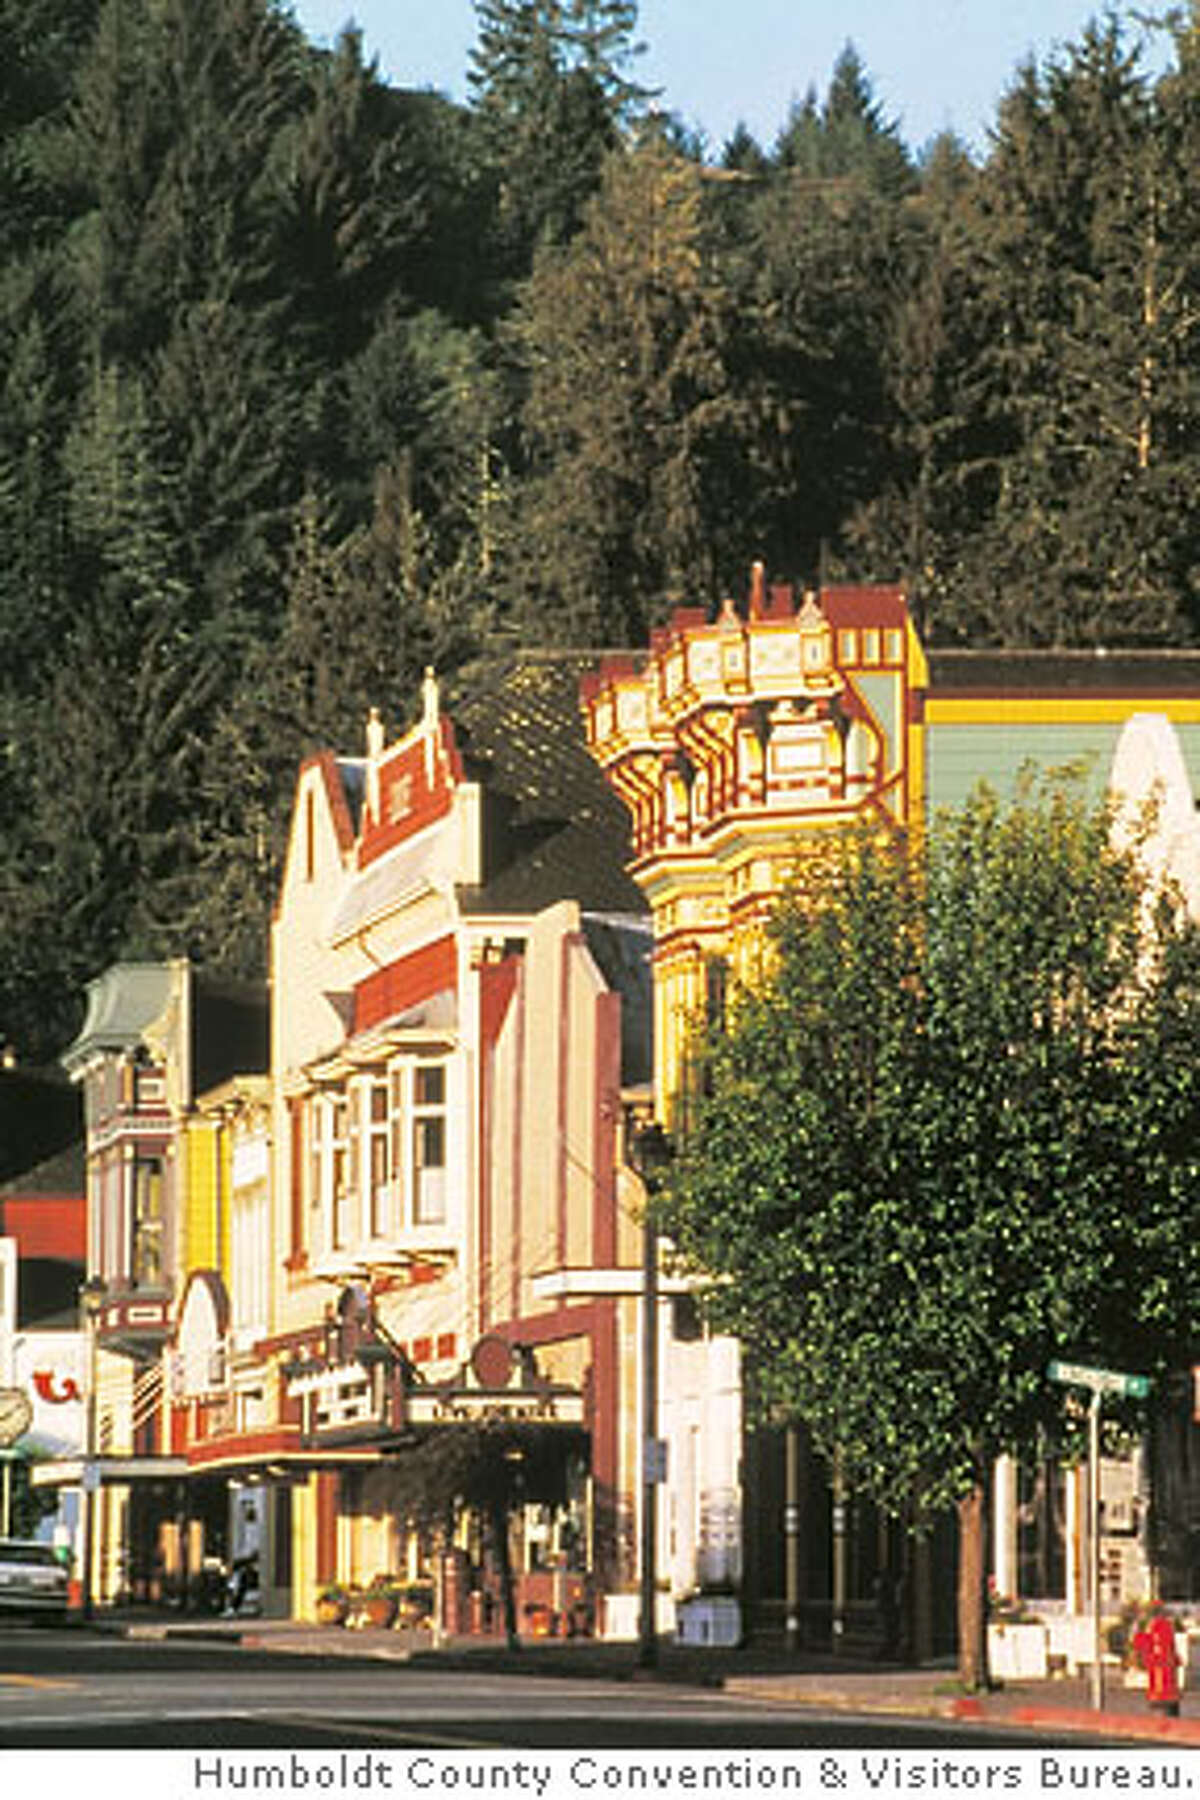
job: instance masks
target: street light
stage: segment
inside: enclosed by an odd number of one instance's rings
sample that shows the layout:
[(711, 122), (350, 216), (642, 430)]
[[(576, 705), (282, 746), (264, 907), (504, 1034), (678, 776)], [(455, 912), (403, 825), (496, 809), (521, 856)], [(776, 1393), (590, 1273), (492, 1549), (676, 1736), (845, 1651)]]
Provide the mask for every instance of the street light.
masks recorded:
[(93, 1615), (93, 1578), (95, 1527), (94, 1503), (98, 1426), (98, 1320), (108, 1293), (107, 1285), (101, 1276), (91, 1275), (81, 1286), (79, 1296), (88, 1345), (88, 1378), (85, 1423), (85, 1452), (81, 1499), (81, 1522), (83, 1530), (81, 1569), (81, 1597), (83, 1618), (90, 1621)]
[(671, 1142), (660, 1123), (654, 1121), (634, 1129), (628, 1159), (646, 1187), (647, 1207), (643, 1227), (643, 1296), (642, 1321), (643, 1424), (642, 1441), (642, 1527), (640, 1581), (639, 1667), (650, 1668), (657, 1666), (656, 1587), (657, 1485), (662, 1476), (657, 1418), (657, 1355), (658, 1235), (653, 1216), (653, 1201), (674, 1153)]

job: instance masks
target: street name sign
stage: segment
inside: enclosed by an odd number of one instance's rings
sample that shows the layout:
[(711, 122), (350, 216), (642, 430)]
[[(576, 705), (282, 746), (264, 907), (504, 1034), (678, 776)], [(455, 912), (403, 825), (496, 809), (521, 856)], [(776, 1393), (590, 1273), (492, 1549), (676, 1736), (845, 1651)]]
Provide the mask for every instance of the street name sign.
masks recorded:
[(1104, 1393), (1139, 1399), (1149, 1397), (1150, 1379), (1143, 1375), (1095, 1368), (1055, 1360), (1048, 1363), (1047, 1374), (1050, 1380), (1059, 1384), (1083, 1387), (1095, 1393)]

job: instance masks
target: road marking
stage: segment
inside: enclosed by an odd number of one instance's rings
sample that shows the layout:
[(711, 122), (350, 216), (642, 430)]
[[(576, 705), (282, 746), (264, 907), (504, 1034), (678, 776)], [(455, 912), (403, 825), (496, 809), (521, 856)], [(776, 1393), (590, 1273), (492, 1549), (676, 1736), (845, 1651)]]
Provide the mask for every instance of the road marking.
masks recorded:
[(0, 1674), (0, 1686), (9, 1685), (42, 1690), (76, 1690), (80, 1684), (75, 1681), (19, 1674)]
[(371, 1741), (382, 1739), (417, 1748), (492, 1752), (512, 1747), (503, 1741), (476, 1739), (463, 1735), (436, 1734), (426, 1729), (403, 1730), (336, 1714), (279, 1715), (252, 1709), (243, 1709), (236, 1716), (261, 1722), (291, 1725), (299, 1723), (310, 1727), (315, 1723), (325, 1728), (369, 1734)]

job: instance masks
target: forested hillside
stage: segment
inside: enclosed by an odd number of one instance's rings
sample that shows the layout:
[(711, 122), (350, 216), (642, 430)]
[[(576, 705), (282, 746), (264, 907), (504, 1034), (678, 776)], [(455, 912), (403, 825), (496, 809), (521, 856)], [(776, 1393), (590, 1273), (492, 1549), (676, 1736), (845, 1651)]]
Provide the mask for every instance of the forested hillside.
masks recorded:
[(751, 560), (801, 582), (832, 574), (906, 582), (927, 639), (982, 644), (1193, 643), (1200, 639), (1196, 514), (1200, 501), (1200, 16), (1178, 21), (1169, 75), (1149, 81), (1132, 31), (1097, 24), (1051, 64), (1015, 70), (982, 163), (948, 139), (914, 152), (888, 118), (854, 49), (781, 122), (775, 142), (702, 146), (639, 85), (633, 0), (480, 0), (468, 104), (384, 85), (351, 34), (317, 52), (274, 0), (0, 0), (0, 1034), (25, 1060), (53, 1054), (72, 1028), (82, 982), (117, 955), (188, 954), (231, 973), (259, 973), (296, 762), (318, 743), (356, 748), (370, 703), (398, 730), (428, 663), (453, 685), (480, 658), (515, 643), (636, 644), (673, 603), (742, 590)]

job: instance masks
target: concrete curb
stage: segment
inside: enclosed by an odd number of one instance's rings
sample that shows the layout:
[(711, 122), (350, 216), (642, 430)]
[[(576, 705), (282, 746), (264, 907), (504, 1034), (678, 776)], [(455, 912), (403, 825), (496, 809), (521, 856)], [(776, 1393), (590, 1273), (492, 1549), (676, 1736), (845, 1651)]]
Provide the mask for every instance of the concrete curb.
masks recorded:
[(624, 1665), (606, 1668), (587, 1658), (547, 1658), (536, 1650), (528, 1659), (503, 1655), (494, 1645), (483, 1648), (392, 1641), (382, 1632), (342, 1633), (282, 1623), (274, 1626), (215, 1619), (210, 1623), (111, 1619), (92, 1622), (96, 1632), (144, 1641), (198, 1642), (331, 1662), (353, 1658), (427, 1667), (441, 1663), (448, 1669), (470, 1670), (486, 1661), (514, 1678), (543, 1677), (717, 1688), (740, 1701), (862, 1717), (929, 1720), (1014, 1727), (1038, 1735), (1103, 1737), (1168, 1747), (1200, 1747), (1200, 1717), (1169, 1718), (1130, 1710), (1094, 1710), (1065, 1695), (1060, 1703), (1002, 1690), (976, 1696), (939, 1691), (929, 1672), (868, 1677), (863, 1671), (834, 1686), (829, 1675), (780, 1672), (743, 1673), (689, 1664), (672, 1667), (669, 1660), (650, 1670)]
[[(979, 1716), (984, 1719), (999, 1719), (1028, 1729), (1097, 1734), (1165, 1745), (1200, 1747), (1200, 1720), (1049, 1706), (1021, 1705), (1001, 1713), (989, 1714), (985, 1710)], [(969, 1718), (974, 1715), (957, 1711), (955, 1717)], [(958, 1707), (971, 1704), (960, 1700)]]

